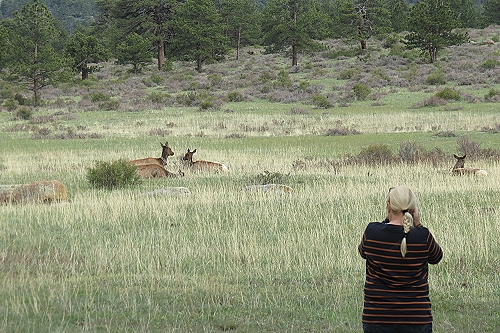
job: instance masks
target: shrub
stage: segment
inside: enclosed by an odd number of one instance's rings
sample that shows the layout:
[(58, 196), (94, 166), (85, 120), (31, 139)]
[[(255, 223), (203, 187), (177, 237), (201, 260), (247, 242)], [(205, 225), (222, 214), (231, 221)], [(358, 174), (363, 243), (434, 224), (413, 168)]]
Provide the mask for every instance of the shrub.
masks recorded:
[(5, 101), (4, 105), (7, 109), (8, 111), (12, 112), (16, 110), (18, 105), (17, 101), (13, 99), (7, 99), (9, 100)]
[(326, 136), (344, 136), (349, 135), (360, 134), (360, 132), (356, 129), (353, 127), (336, 127), (338, 128), (333, 128), (326, 131)]
[(485, 100), (490, 100), (494, 98), (495, 96), (499, 96), (500, 95), (500, 91), (494, 88), (491, 88), (485, 96), (484, 95)]
[(27, 99), (22, 95), (18, 93), (16, 93), (14, 97), (14, 98), (18, 103), (20, 105), (25, 105), (29, 104)]
[(292, 86), (292, 82), (287, 71), (283, 70), (281, 70), (278, 74), (277, 76), (276, 85), (282, 87), (288, 87)]
[(377, 165), (386, 165), (394, 162), (394, 157), (391, 151), (387, 145), (370, 145), (370, 146), (362, 150), (358, 155), (353, 157), (349, 157), (347, 161), (348, 164)]
[(200, 102), (199, 106), (200, 110), (205, 110), (210, 109), (214, 107), (214, 104), (213, 99), (209, 98), (210, 99), (206, 99)]
[(401, 161), (409, 163), (414, 163), (419, 161), (425, 158), (425, 148), (412, 141), (407, 141), (401, 143), (399, 148), (398, 155)]
[(16, 117), (19, 118), (24, 119), (22, 120), (27, 120), (31, 119), (32, 115), (32, 110), (26, 107), (21, 107), (16, 113)]
[(154, 103), (161, 104), (159, 103), (164, 103), (167, 101), (170, 96), (166, 93), (160, 92), (152, 92), (146, 97)]
[(472, 159), (474, 159), (478, 154), (479, 153), (481, 144), (470, 140), (470, 139), (467, 135), (463, 135), (457, 139), (457, 149), (459, 153), (463, 155), (466, 154)]
[(492, 69), (496, 67), (496, 66), (500, 64), (500, 62), (498, 60), (494, 59), (488, 59), (480, 66), (484, 69)]
[(95, 102), (106, 101), (110, 100), (110, 96), (107, 95), (103, 93), (99, 92), (92, 94), (90, 100), (91, 98), (91, 101), (95, 103)]
[(226, 98), (226, 99), (231, 102), (241, 102), (245, 100), (245, 96), (240, 92), (238, 91), (234, 91), (229, 93), (228, 94)]
[(155, 74), (157, 75), (152, 75), (150, 78), (150, 80), (154, 83), (158, 85), (162, 83), (163, 83), (164, 79), (161, 75)]
[(316, 95), (313, 97), (313, 101), (312, 101), (315, 106), (319, 108), (323, 108), (327, 109), (332, 107), (332, 105), (328, 100), (326, 96), (322, 95)]
[(347, 80), (353, 78), (358, 72), (358, 70), (352, 68), (350, 69), (344, 70), (340, 72), (339, 77), (339, 79), (343, 80)]
[(356, 83), (353, 87), (352, 89), (355, 96), (358, 100), (366, 100), (371, 91), (370, 89), (367, 85), (360, 83)]
[(437, 92), (436, 92), (435, 96), (445, 100), (454, 100), (459, 101), (461, 98), (460, 93), (453, 89), (448, 87), (447, 87), (443, 89)]
[(142, 180), (136, 172), (137, 167), (127, 162), (126, 160), (121, 159), (116, 161), (111, 162), (97, 161), (95, 167), (87, 169), (87, 174), (86, 178), (91, 186), (98, 188), (112, 189), (140, 184)]
[(251, 184), (256, 184), (263, 185), (275, 183), (279, 183), (283, 184), (287, 181), (285, 179), (289, 177), (289, 174), (285, 175), (279, 172), (275, 172), (265, 171), (251, 178), (250, 181)]
[(427, 77), (425, 81), (426, 84), (433, 85), (444, 85), (446, 82), (444, 76), (445, 75), (441, 72), (440, 71), (433, 73), (428, 76)]
[(107, 100), (109, 101), (105, 101), (98, 106), (103, 110), (108, 111), (119, 110), (120, 106), (120, 104), (118, 100)]

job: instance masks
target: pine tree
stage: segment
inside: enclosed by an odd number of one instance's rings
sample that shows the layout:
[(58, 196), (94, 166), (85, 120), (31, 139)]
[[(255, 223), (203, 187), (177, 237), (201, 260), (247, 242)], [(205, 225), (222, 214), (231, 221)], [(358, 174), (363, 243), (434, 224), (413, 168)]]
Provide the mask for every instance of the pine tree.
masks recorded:
[(59, 32), (56, 28), (53, 16), (45, 5), (38, 0), (34, 0), (25, 5), (20, 12), (14, 12), (14, 18), (12, 22), (8, 36), (9, 47), (7, 52), (9, 61), (8, 66), (13, 75), (15, 75), (19, 81), (27, 85), (34, 93), (33, 105), (38, 106), (40, 102), (40, 90), (44, 87), (48, 85), (59, 81), (69, 73), (67, 60), (60, 56), (54, 47), (58, 42)]
[(460, 23), (450, 8), (450, 3), (446, 0), (424, 0), (415, 4), (410, 11), (409, 24), (410, 33), (405, 36), (406, 39), (405, 44), (409, 49), (418, 48), (429, 53), (431, 64), (437, 60), (438, 51), (443, 48), (454, 45), (459, 45), (469, 40), (468, 33), (453, 32), (453, 29), (460, 27)]
[(90, 63), (96, 63), (107, 60), (109, 52), (104, 47), (96, 36), (85, 32), (83, 28), (80, 28), (71, 38), (66, 47), (66, 52), (71, 56), (74, 61), (74, 66), (81, 74), (82, 80), (88, 79), (88, 74), (92, 72), (94, 68), (89, 66)]
[(326, 27), (327, 19), (326, 15), (318, 10), (319, 5), (317, 0), (268, 0), (263, 10), (264, 20), (263, 31), (264, 29), (264, 41), (267, 52), (272, 53), (284, 52), (290, 54), (292, 58), (292, 67), (298, 64), (298, 54), (302, 52), (310, 52), (321, 49), (321, 44), (316, 41), (316, 39), (321, 39), (326, 36)]
[(174, 34), (169, 50), (173, 56), (182, 60), (197, 62), (196, 68), (198, 72), (202, 72), (202, 65), (207, 61), (217, 61), (222, 60), (229, 51), (228, 42), (228, 38), (223, 35), (224, 27), (221, 16), (212, 0), (187, 0), (179, 9), (176, 15), (173, 28)]

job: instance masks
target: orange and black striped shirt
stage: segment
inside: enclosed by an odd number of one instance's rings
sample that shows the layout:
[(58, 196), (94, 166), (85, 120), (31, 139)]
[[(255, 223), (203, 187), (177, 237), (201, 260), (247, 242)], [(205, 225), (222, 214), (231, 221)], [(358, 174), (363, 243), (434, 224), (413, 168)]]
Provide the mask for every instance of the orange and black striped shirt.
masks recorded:
[(362, 321), (366, 323), (385, 324), (427, 324), (432, 322), (431, 304), (429, 296), (428, 275), (428, 264), (437, 264), (442, 258), (443, 254), (441, 249), (428, 229), (422, 226), (412, 227), (407, 236), (407, 254), (403, 258), (400, 251), (400, 245), (404, 235), (403, 226), (387, 224), (387, 220), (382, 223), (376, 222), (369, 223), (358, 248), (360, 254), (366, 261), (366, 278), (364, 290), (364, 304)]

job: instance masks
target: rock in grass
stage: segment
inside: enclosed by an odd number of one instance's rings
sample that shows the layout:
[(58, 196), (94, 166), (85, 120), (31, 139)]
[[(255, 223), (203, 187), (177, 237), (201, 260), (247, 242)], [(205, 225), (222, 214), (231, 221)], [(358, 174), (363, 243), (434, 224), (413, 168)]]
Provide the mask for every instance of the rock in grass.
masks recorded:
[(48, 203), (64, 201), (70, 201), (64, 184), (57, 180), (50, 180), (48, 181), (37, 181), (27, 184), (0, 185), (0, 204), (9, 204), (32, 203)]
[(189, 189), (185, 187), (166, 187), (168, 188), (159, 189), (141, 194), (144, 196), (155, 196), (176, 195), (190, 195), (191, 193)]
[(292, 188), (286, 185), (280, 184), (267, 184), (263, 185), (254, 185), (248, 186), (244, 189), (247, 191), (254, 191), (267, 192), (282, 193), (286, 193), (288, 194), (293, 192)]

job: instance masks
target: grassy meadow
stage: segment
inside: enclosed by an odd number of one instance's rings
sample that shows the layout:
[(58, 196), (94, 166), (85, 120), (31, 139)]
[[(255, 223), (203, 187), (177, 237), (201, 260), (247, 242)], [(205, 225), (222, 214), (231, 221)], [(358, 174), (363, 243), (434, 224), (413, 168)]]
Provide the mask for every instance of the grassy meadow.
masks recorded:
[[(192, 64), (178, 64), (173, 73), (164, 73), (163, 84), (144, 85), (145, 80), (155, 76), (154, 66), (136, 77), (115, 65), (94, 75), (93, 82), (53, 88), (45, 93), (51, 102), (35, 111), (30, 120), (19, 119), (3, 108), (0, 114), (0, 184), (17, 184), (56, 178), (65, 184), (72, 201), (47, 205), (35, 204), (0, 206), (0, 332), (362, 332), (361, 313), (363, 304), (364, 262), (356, 251), (367, 223), (385, 218), (385, 196), (389, 188), (403, 183), (413, 189), (419, 198), (422, 223), (429, 228), (445, 252), (442, 262), (430, 268), (430, 294), (433, 307), (435, 333), (499, 332), (500, 324), (500, 166), (498, 157), (468, 159), (466, 165), (488, 170), (488, 177), (452, 176), (453, 153), (461, 153), (459, 141), (464, 136), (484, 150), (496, 151), (500, 146), (498, 101), (485, 101), (482, 96), (491, 89), (500, 89), (500, 82), (488, 81), (461, 86), (451, 79), (445, 85), (459, 90), (467, 98), (438, 105), (417, 106), (443, 88), (416, 82), (420, 88), (371, 86), (373, 99), (363, 100), (349, 99), (347, 91), (337, 94), (341, 80), (334, 73), (368, 65), (355, 57), (335, 59), (306, 58), (311, 67), (289, 71), (293, 83), (307, 79), (335, 104), (330, 108), (315, 107), (309, 96), (299, 100), (249, 94), (256, 87), (234, 82), (212, 89), (202, 88), (224, 104), (207, 110), (191, 105), (178, 105), (178, 96), (195, 91), (210, 75), (229, 76), (241, 65), (240, 77), (260, 70), (275, 73), (287, 67), (287, 58), (252, 58), (249, 54), (240, 62), (207, 65), (206, 73), (192, 74)], [(112, 190), (93, 189), (86, 180), (86, 173), (96, 162), (158, 156), (166, 139), (175, 153), (166, 164), (169, 171), (185, 170), (184, 179), (149, 179), (136, 186)], [(346, 163), (344, 158), (357, 155), (371, 145), (386, 145), (397, 157), (402, 143), (411, 142), (428, 151), (439, 148), (445, 159), (383, 165)], [(188, 149), (198, 149), (193, 158), (220, 161), (229, 167), (230, 173), (192, 173), (179, 160)], [(291, 194), (244, 191), (245, 186), (273, 182), (293, 187)], [(190, 196), (144, 196), (145, 192), (176, 186), (189, 188)], [(120, 101), (120, 107), (109, 109), (88, 97), (101, 91)], [(241, 89), (244, 101), (228, 101), (220, 96)], [(163, 94), (162, 107), (147, 99), (153, 94)], [(430, 65), (416, 59), (414, 66), (429, 72)], [(289, 90), (275, 89), (273, 96), (292, 96)], [(132, 97), (131, 85), (143, 88)], [(437, 66), (457, 65), (443, 59)], [(314, 78), (318, 69), (326, 73)]]

